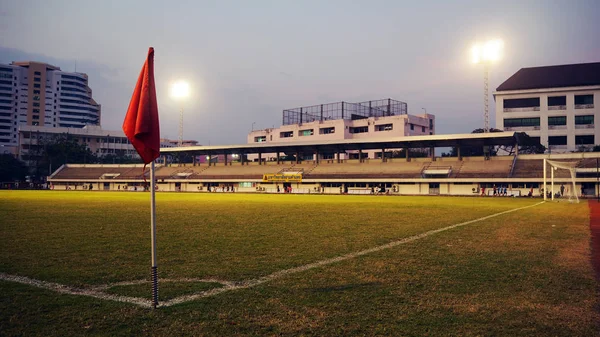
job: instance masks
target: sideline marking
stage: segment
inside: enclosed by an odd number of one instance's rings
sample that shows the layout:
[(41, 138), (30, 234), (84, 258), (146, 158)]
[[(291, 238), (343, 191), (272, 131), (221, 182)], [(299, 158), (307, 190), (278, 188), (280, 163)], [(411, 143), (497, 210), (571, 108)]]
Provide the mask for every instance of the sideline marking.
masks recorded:
[[(288, 275), (305, 271), (339, 262), (388, 249), (411, 242), (442, 232), (517, 211), (534, 207), (546, 203), (543, 201), (538, 203), (501, 212), (426, 232), (371, 248), (339, 256), (292, 268), (281, 270), (259, 278), (238, 282), (230, 282), (218, 280), (188, 279), (165, 279), (164, 282), (184, 282), (188, 281), (213, 282), (224, 284), (222, 288), (216, 288), (194, 294), (182, 296), (160, 303), (158, 307), (167, 307), (203, 298), (214, 296), (228, 291), (251, 288)], [(149, 283), (149, 281), (128, 281), (85, 289), (77, 288), (55, 283), (32, 279), (27, 277), (6, 274), (0, 272), (0, 280), (20, 283), (65, 294), (87, 296), (105, 300), (109, 300), (133, 304), (146, 308), (152, 308), (151, 300), (140, 298), (108, 294), (100, 291), (116, 285), (123, 285)]]

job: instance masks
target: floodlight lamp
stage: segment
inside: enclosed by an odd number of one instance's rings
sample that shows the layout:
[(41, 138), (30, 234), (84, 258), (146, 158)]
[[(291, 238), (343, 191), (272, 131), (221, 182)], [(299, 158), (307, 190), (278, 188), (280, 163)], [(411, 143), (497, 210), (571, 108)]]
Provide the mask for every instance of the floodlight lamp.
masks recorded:
[(472, 47), (471, 54), (472, 52), (472, 62), (475, 63), (484, 63), (482, 62), (491, 63), (500, 60), (503, 47), (503, 41), (498, 39), (488, 41), (480, 45), (478, 44)]
[(170, 91), (171, 97), (178, 99), (180, 99), (188, 97), (190, 92), (190, 88), (188, 83), (184, 81), (177, 81), (171, 85), (171, 89)]
[(501, 56), (502, 46), (503, 48), (503, 42), (500, 40), (492, 40), (487, 42), (486, 42), (484, 46), (483, 47), (482, 58), (487, 61), (494, 62), (499, 60)]

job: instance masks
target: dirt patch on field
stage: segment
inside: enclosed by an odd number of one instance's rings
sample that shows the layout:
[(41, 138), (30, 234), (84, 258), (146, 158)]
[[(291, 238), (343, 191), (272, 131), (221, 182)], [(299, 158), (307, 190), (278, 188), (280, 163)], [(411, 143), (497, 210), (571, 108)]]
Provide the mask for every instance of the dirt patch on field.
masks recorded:
[(589, 200), (588, 205), (590, 210), (590, 214), (591, 248), (592, 253), (591, 256), (592, 261), (591, 261), (595, 271), (597, 280), (600, 280), (600, 203), (594, 200)]

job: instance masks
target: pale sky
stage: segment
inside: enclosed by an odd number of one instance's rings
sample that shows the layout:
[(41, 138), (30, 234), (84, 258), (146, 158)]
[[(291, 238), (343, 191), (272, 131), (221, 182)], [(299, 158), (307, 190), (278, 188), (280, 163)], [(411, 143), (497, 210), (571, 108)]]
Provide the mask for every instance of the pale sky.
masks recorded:
[[(281, 126), (282, 109), (341, 101), (353, 102), (374, 99), (391, 98), (407, 102), (410, 114), (420, 114), (425, 109), (437, 117), (437, 134), (466, 133), (483, 126), (483, 68), (470, 63), (469, 52), (474, 42), (502, 38), (505, 48), (503, 59), (492, 68), (490, 90), (495, 88), (522, 67), (590, 62), (600, 62), (600, 0), (492, 1), (402, 1), (274, 0), (230, 1), (36, 0), (0, 0), (0, 63), (29, 60), (51, 63), (67, 70), (88, 73), (94, 98), (102, 105), (102, 127), (111, 130), (120, 129), (138, 75), (149, 47), (155, 47), (155, 67), (162, 137), (177, 139), (180, 107), (185, 111), (184, 138), (197, 140), (204, 145), (244, 144), (254, 121), (256, 129)], [(189, 80), (194, 95), (180, 104), (169, 97), (169, 84), (178, 79)], [(490, 97), (492, 127), (495, 123), (493, 101)]]

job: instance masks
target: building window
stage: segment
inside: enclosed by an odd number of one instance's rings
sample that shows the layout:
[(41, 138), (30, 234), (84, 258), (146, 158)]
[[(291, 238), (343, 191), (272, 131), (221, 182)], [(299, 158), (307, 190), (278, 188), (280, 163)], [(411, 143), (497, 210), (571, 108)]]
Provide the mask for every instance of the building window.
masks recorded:
[(422, 132), (425, 132), (425, 127), (422, 127)]
[(284, 132), (280, 132), (280, 138), (289, 138), (293, 137), (293, 131), (288, 131)]
[(504, 126), (507, 127), (539, 127), (540, 125), (540, 118), (511, 118), (509, 119), (504, 119)]
[(34, 77), (34, 82), (40, 82), (41, 80), (42, 79), (38, 77)]
[(414, 124), (410, 124), (410, 130), (414, 130)]
[(258, 137), (254, 137), (254, 142), (266, 142), (266, 136), (256, 136)]
[(575, 141), (576, 145), (591, 145), (595, 144), (595, 142), (594, 135), (576, 135), (575, 137)]
[(34, 75), (39, 75), (37, 76), (41, 75), (41, 72), (37, 71), (36, 71), (35, 70)]
[(312, 136), (314, 134), (314, 130), (312, 129), (308, 129), (304, 130), (300, 130), (299, 132), (299, 136)]
[(589, 94), (591, 95), (575, 95), (575, 107), (576, 109), (587, 108), (593, 108), (594, 101), (593, 99), (593, 95)]
[(335, 127), (329, 127), (327, 128), (320, 128), (319, 131), (320, 134), (333, 134), (335, 131)]
[(594, 123), (594, 115), (583, 115), (581, 116), (575, 116), (575, 124), (578, 125), (593, 125)]
[(351, 134), (362, 133), (367, 133), (368, 131), (368, 126), (363, 126), (361, 127), (351, 127), (350, 126), (349, 131)]
[(552, 97), (548, 97), (548, 104), (549, 110), (565, 110), (566, 108), (566, 96), (554, 96)]
[(34, 88), (40, 88), (41, 87), (39, 83), (35, 83), (34, 86)]
[(40, 111), (40, 109), (32, 109), (33, 113), (39, 113)]
[(383, 124), (381, 125), (377, 125), (375, 126), (375, 130), (376, 132), (383, 131), (388, 131), (393, 130), (393, 124)]
[(566, 116), (555, 116), (553, 117), (548, 117), (548, 124), (549, 126), (553, 126), (566, 125)]
[(549, 136), (548, 139), (548, 143), (550, 146), (555, 145), (567, 145), (567, 136)]
[(39, 95), (40, 94), (40, 90), (33, 90), (33, 94), (35, 95)]
[(503, 104), (504, 111), (508, 112), (521, 110), (522, 111), (538, 111), (540, 106), (540, 100), (539, 96), (534, 98), (530, 98), (508, 99), (504, 99)]

